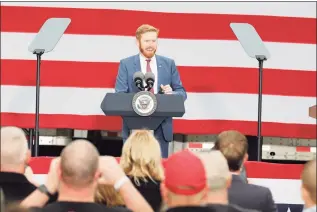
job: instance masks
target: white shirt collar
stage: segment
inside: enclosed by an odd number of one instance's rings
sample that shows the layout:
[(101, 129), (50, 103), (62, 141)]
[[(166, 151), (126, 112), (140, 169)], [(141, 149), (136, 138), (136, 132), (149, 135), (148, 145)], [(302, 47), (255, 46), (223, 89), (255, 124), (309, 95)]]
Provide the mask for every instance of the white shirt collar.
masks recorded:
[(146, 62), (147, 58), (148, 59), (152, 60), (150, 61), (156, 63), (156, 58), (155, 54), (152, 58), (148, 58), (144, 57), (145, 56), (141, 53), (139, 53), (140, 60)]

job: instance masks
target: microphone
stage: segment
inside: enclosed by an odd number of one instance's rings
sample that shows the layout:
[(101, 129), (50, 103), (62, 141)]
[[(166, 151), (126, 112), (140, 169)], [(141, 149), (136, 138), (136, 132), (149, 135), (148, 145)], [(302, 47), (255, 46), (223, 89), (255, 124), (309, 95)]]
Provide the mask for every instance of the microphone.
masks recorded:
[(143, 82), (144, 78), (144, 74), (140, 71), (135, 73), (134, 72), (133, 79), (133, 80), (135, 84), (139, 89), (139, 90), (143, 91), (144, 89)]
[(147, 72), (145, 75), (145, 81), (147, 85), (146, 87), (148, 90), (149, 91), (153, 88), (155, 80), (155, 75), (151, 72)]

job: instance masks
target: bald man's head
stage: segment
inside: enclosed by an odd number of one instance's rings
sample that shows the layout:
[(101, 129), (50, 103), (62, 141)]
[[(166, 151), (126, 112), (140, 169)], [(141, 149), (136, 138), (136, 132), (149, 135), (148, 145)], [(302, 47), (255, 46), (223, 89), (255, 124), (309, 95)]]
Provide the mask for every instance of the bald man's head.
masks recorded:
[[(316, 160), (314, 160), (306, 163), (302, 172), (302, 177), (301, 175), (302, 182), (302, 186), (304, 191), (303, 198), (305, 201), (314, 202), (312, 203), (316, 204)], [(307, 196), (310, 199), (308, 200), (307, 201)]]
[(88, 141), (84, 140), (75, 140), (64, 148), (61, 154), (61, 177), (64, 183), (71, 185), (75, 187), (84, 187), (89, 185), (94, 182), (99, 165), (99, 154), (95, 146)]
[(2, 127), (1, 130), (1, 169), (6, 169), (12, 167), (24, 166), (29, 157), (28, 152), (28, 145), (26, 136), (23, 130), (19, 128), (9, 126), (11, 127)]
[(206, 152), (200, 152), (195, 154), (198, 155), (198, 156), (202, 161), (205, 167), (207, 179), (210, 191), (211, 192), (215, 192), (221, 190), (227, 189), (227, 188), (231, 181), (231, 173), (230, 173), (227, 161), (223, 154), (220, 151), (216, 150), (212, 150), (214, 151)]

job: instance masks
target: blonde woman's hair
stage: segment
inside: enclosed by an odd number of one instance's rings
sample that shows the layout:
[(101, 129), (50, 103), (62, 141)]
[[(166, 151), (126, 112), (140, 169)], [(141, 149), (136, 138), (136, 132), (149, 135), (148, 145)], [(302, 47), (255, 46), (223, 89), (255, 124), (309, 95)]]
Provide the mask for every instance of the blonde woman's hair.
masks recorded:
[(107, 185), (103, 185), (99, 184), (96, 190), (95, 197), (95, 201), (98, 203), (103, 204), (108, 206), (106, 207), (124, 206), (125, 204), (125, 203), (121, 195), (115, 190), (113, 186)]
[(162, 181), (164, 178), (164, 174), (162, 162), (161, 151), (159, 143), (151, 132), (147, 130), (137, 130), (132, 133), (124, 144), (120, 161), (120, 164), (124, 171), (126, 175), (133, 177), (137, 185), (139, 184), (139, 180), (140, 178), (147, 182), (147, 177), (154, 181)]
[(136, 39), (139, 40), (141, 39), (142, 34), (149, 32), (156, 32), (158, 36), (159, 32), (159, 29), (158, 29), (153, 26), (146, 24), (144, 24), (139, 27), (138, 28), (136, 31)]

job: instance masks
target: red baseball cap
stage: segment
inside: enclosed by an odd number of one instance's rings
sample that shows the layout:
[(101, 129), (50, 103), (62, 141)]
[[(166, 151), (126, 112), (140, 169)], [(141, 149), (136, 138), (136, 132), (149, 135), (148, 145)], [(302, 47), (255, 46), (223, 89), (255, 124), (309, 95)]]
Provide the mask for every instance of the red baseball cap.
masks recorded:
[(183, 195), (192, 195), (196, 194), (200, 192), (207, 187), (206, 174), (204, 166), (200, 158), (195, 155), (188, 150), (184, 150), (176, 153), (172, 155), (166, 160), (165, 165), (165, 185), (167, 189), (176, 194)]

